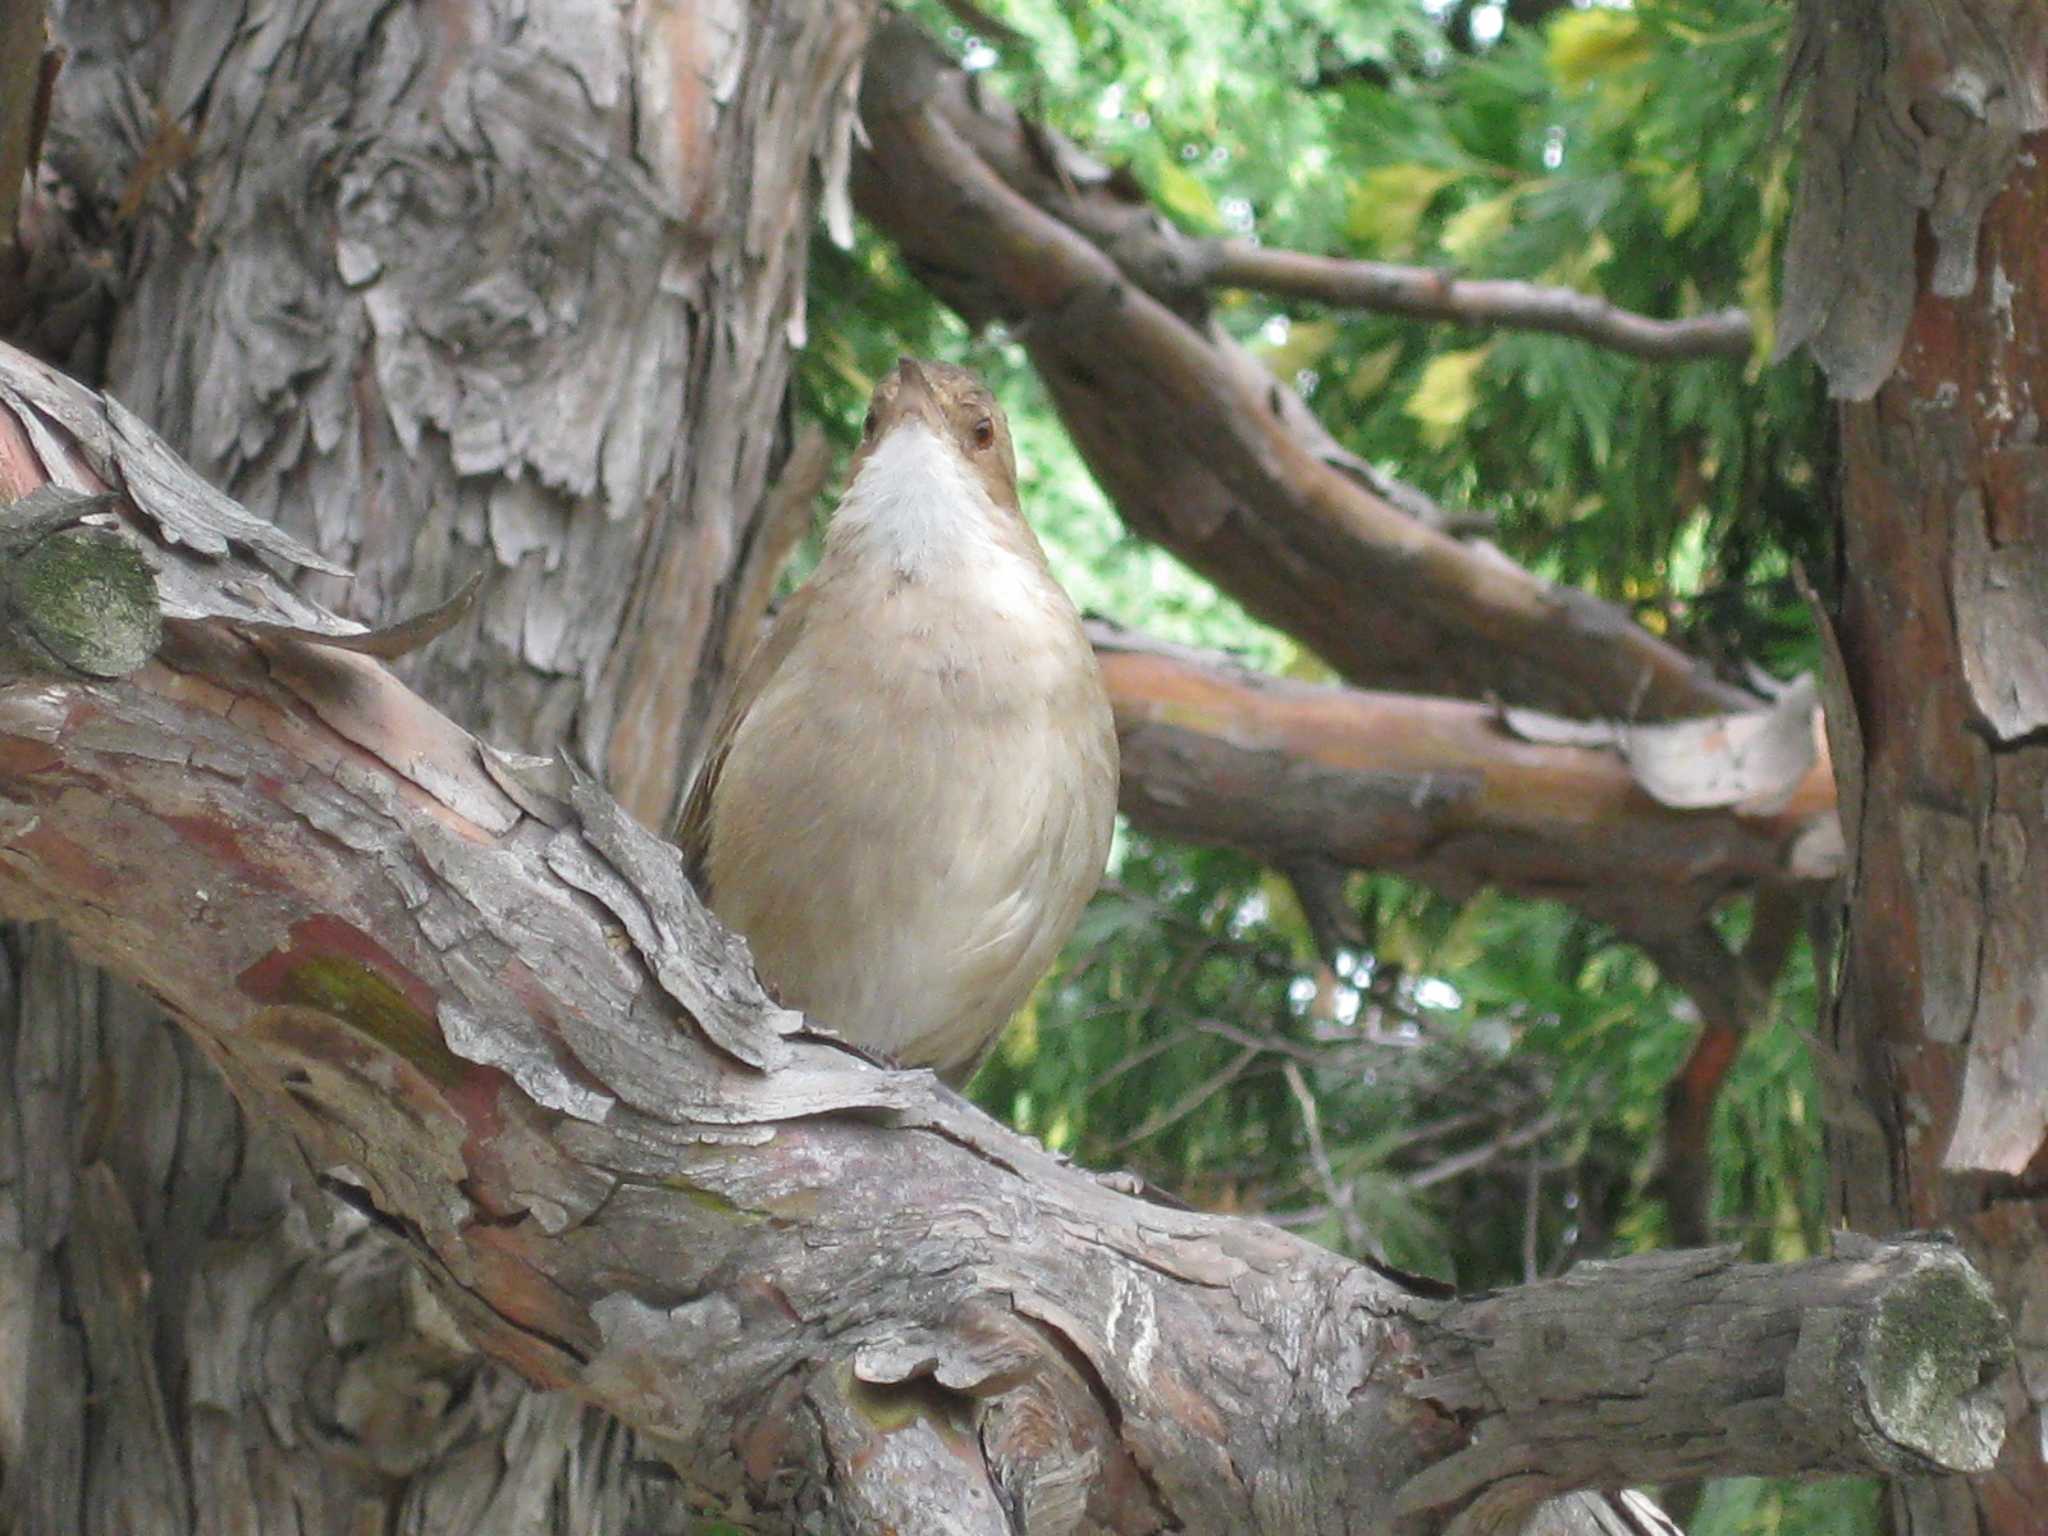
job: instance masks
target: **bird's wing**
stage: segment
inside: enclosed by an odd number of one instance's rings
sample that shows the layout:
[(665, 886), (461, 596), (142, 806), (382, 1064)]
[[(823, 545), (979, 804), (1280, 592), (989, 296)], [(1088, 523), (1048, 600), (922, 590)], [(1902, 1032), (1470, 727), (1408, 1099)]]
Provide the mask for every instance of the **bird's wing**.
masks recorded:
[(711, 899), (707, 869), (711, 838), (712, 805), (719, 779), (743, 719), (800, 639), (812, 605), (815, 589), (808, 584), (789, 597), (741, 670), (692, 787), (672, 830), (672, 838), (684, 855), (687, 872), (707, 904)]

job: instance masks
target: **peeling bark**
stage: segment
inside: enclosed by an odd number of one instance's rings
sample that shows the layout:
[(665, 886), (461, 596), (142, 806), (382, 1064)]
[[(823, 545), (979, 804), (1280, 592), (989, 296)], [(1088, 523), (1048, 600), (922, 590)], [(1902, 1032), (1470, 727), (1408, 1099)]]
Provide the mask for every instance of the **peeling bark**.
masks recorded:
[[(1934, 1244), (1863, 1245), (1804, 1267), (1735, 1267), (1724, 1254), (1628, 1261), (1468, 1303), (1442, 1303), (1262, 1224), (1138, 1202), (985, 1119), (924, 1075), (872, 1064), (764, 995), (739, 940), (712, 921), (684, 880), (679, 856), (567, 763), (491, 753), (358, 652), (280, 632), (340, 629), (252, 558), (198, 481), (169, 475), (118, 500), (124, 534), (165, 572), (165, 645), (131, 677), (87, 680), (18, 660), (0, 678), (0, 913), (43, 920), (159, 997), (244, 1103), (416, 1252), (427, 1293), (477, 1346), (537, 1386), (572, 1389), (651, 1437), (679, 1476), (685, 1503), (775, 1530), (1389, 1532), (1668, 1530), (1640, 1500), (1579, 1494), (1670, 1470), (1980, 1468), (1996, 1451), (2001, 1417), (1982, 1402), (2010, 1347), (2003, 1323), (1961, 1256)], [(120, 1327), (145, 1282), (116, 1177), (90, 1172), (79, 1188), (95, 1271), (74, 1277), (91, 1369), (141, 1461), (112, 1490), (111, 1520), (187, 1496), (150, 1350)], [(85, 395), (15, 355), (0, 354), (0, 471), (16, 484), (46, 472), (90, 495), (106, 476)], [(178, 525), (212, 532), (211, 551), (166, 542)], [(505, 1463), (510, 1488), (541, 1474)]]
[[(1254, 674), (1198, 652), (1153, 642), (1096, 622), (1090, 627), (1117, 715), (1123, 762), (1122, 809), (1140, 826), (1188, 841), (1236, 847), (1283, 868), (1304, 861), (1398, 872), (1457, 897), (1490, 885), (1521, 895), (1561, 900), (1641, 941), (1688, 932), (1731, 891), (1752, 886), (1788, 886), (1830, 878), (1838, 845), (1830, 767), (1810, 751), (1763, 806), (1745, 808), (1739, 780), (1715, 805), (1684, 809), (1663, 804), (1644, 786), (1645, 772), (1602, 744), (1524, 740), (1485, 704), (1301, 684)], [(1687, 747), (1693, 763), (1711, 760), (1706, 743)]]
[(1896, 1492), (1896, 1529), (1933, 1536), (2014, 1536), (2037, 1530), (2048, 1489), (2042, 1442), (2048, 1365), (2048, 1027), (2040, 1004), (2048, 979), (2048, 750), (2039, 727), (2048, 721), (2048, 487), (2037, 414), (2048, 395), (2048, 282), (2040, 236), (2047, 213), (2048, 35), (2041, 9), (1948, 0), (1900, 1), (1810, 10), (1795, 78), (1808, 77), (1806, 167), (1787, 260), (1788, 339), (1807, 338), (1845, 405), (1841, 410), (1840, 563), (1823, 617), (1832, 662), (1828, 706), (1852, 865), (1842, 968), (1829, 1019), (1832, 1145), (1839, 1206), (1859, 1228), (1940, 1227), (1956, 1232), (2018, 1322), (2020, 1368), (2002, 1384), (2011, 1428), (1997, 1474), (1979, 1483), (1909, 1483)]
[(1995, 0), (1804, 0), (1786, 90), (1806, 90), (1800, 184), (1788, 236), (1777, 357), (1808, 347), (1840, 399), (1868, 401), (1895, 371), (1915, 313), (1922, 234), (1934, 243), (1926, 290), (1936, 298), (1963, 299), (1979, 287), (1979, 224), (2022, 155), (2022, 140), (2048, 127), (2048, 18), (2036, 5)]

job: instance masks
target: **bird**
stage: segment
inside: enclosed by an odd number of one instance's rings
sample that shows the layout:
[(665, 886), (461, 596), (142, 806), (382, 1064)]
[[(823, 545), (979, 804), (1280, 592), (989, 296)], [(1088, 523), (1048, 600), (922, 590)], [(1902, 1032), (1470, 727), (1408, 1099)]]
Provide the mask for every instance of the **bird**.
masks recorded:
[(852, 1043), (906, 1067), (927, 1067), (956, 1088), (970, 1079), (1065, 943), (1101, 879), (1113, 834), (1119, 763), (1112, 708), (1079, 615), (1021, 510), (1011, 430), (991, 391), (967, 368), (905, 357), (877, 383), (816, 570), (783, 604), (741, 670), (672, 834), (709, 909), (746, 939), (760, 974), (778, 998)]

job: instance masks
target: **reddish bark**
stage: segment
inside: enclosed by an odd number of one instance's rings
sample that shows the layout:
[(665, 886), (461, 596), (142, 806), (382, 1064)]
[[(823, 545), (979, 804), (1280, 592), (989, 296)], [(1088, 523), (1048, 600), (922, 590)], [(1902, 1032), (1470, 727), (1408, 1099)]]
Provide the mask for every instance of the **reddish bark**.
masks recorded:
[[(2038, 89), (2038, 13), (2023, 27), (1998, 8), (1932, 3), (1888, 6), (1864, 19), (1826, 22), (1813, 117), (1833, 123), (1891, 118), (1909, 130), (1893, 143), (1948, 178), (2000, 185), (1978, 231), (1904, 208), (1919, 237), (1901, 342), (1874, 318), (1901, 298), (1846, 311), (1818, 351), (1841, 393), (1860, 396), (1871, 377), (1885, 380), (1870, 400), (1841, 409), (1840, 585), (1831, 617), (1839, 664), (1829, 707), (1853, 866), (1840, 997), (1826, 1028), (1865, 1109), (1837, 1102), (1835, 1148), (1840, 1205), (1866, 1231), (1908, 1226), (1950, 1228), (1992, 1276), (2020, 1327), (2020, 1367), (2004, 1384), (2012, 1425), (1998, 1471), (1980, 1484), (1900, 1485), (1899, 1529), (1948, 1535), (2037, 1532), (2048, 1492), (2041, 1437), (2048, 1359), (2042, 1331), (2048, 1269), (2048, 1013), (2043, 1013), (2048, 918), (2048, 451), (2036, 439), (2048, 388), (2048, 139), (2007, 137)], [(1821, 141), (1867, 179), (1890, 148), (1860, 130)], [(1973, 115), (1952, 89), (1967, 74), (1993, 81), (2024, 63), (2029, 87), (1996, 87)], [(1822, 200), (1840, 167), (1817, 154)], [(1788, 266), (1827, 255), (1812, 244), (1791, 250)]]

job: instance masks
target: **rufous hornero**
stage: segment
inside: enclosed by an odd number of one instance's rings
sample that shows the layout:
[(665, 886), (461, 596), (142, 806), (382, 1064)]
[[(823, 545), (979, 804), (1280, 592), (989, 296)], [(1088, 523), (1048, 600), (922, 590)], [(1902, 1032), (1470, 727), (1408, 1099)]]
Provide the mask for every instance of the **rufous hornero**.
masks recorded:
[(960, 367), (905, 358), (879, 382), (817, 570), (783, 605), (743, 668), (674, 833), (710, 908), (747, 938), (761, 975), (781, 999), (841, 1036), (906, 1066), (928, 1066), (956, 1086), (970, 1078), (1068, 938), (1104, 870), (1117, 798), (1118, 751), (1111, 710), (1091, 646), (1020, 507), (1013, 445), (1005, 416), (981, 380)]

